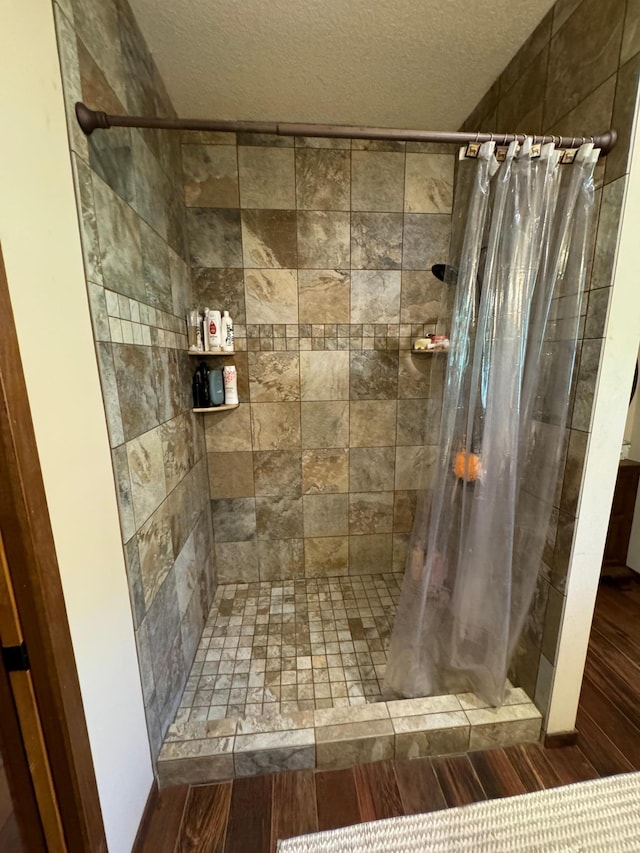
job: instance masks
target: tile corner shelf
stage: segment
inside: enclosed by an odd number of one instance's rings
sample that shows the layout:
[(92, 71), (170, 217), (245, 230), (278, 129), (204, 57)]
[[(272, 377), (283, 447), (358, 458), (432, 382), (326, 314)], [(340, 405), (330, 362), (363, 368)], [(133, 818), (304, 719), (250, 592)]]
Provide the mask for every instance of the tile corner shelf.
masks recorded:
[(212, 413), (234, 409), (239, 408), (239, 403), (237, 404), (223, 404), (223, 405), (204, 408), (192, 408), (193, 413)]

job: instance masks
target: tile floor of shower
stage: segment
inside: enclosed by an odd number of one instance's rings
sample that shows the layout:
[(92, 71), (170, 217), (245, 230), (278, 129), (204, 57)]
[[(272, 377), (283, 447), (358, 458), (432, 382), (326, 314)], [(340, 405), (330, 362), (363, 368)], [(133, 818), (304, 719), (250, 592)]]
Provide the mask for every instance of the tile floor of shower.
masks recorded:
[(504, 707), (493, 710), (471, 693), (384, 702), (382, 687), (390, 639), (401, 588), (402, 574), (382, 574), (219, 585), (174, 723), (169, 728), (156, 766), (160, 785), (209, 782), (236, 776), (313, 767), (330, 768), (388, 758), (463, 752), (473, 748), (533, 741), (539, 737), (542, 716), (522, 689), (509, 687)]

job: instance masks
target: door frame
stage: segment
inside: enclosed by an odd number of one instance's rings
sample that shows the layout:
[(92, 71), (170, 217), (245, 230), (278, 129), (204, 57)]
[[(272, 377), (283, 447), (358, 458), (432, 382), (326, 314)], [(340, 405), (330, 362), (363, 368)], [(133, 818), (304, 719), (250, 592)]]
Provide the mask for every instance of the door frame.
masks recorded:
[(89, 740), (57, 559), (21, 361), (5, 269), (0, 245), (0, 315), (2, 322), (0, 341), (0, 524), (10, 576), (30, 662), (30, 669), (57, 800), (67, 845), (70, 851), (107, 852), (107, 846)]

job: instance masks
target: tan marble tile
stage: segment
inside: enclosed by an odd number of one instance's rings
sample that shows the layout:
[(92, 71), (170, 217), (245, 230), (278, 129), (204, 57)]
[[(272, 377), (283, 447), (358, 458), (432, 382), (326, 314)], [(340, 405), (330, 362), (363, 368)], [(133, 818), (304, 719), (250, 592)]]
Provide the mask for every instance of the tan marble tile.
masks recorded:
[(251, 541), (217, 543), (215, 547), (216, 561), (216, 578), (221, 583), (230, 583), (257, 582), (259, 578), (258, 540)]
[(242, 210), (242, 233), (244, 265), (248, 268), (295, 268), (297, 264), (297, 245), (296, 214), (295, 210)]
[(238, 156), (241, 206), (245, 208), (284, 209), (295, 209), (295, 180), (294, 151), (290, 149), (281, 149), (269, 147), (252, 147), (238, 146)]
[(367, 447), (390, 446), (395, 445), (396, 433), (396, 400), (353, 400), (350, 405), (350, 447)]
[(301, 410), (302, 448), (314, 448), (345, 447), (349, 444), (349, 401), (325, 401), (323, 402), (302, 402)]
[(190, 207), (239, 208), (239, 201), (237, 155), (235, 146), (214, 146), (193, 144), (182, 146), (185, 204)]
[(463, 753), (469, 749), (470, 728), (469, 725), (425, 731), (417, 731), (401, 733), (397, 733), (395, 737), (395, 759), (414, 759), (420, 757)]
[(276, 580), (289, 580), (295, 578), (300, 578), (304, 576), (304, 540), (300, 538), (290, 538), (278, 540), (258, 540), (260, 581)]
[(369, 151), (352, 151), (352, 190), (351, 201), (352, 211), (380, 211), (389, 212), (403, 210), (405, 155), (401, 153), (396, 153)]
[(349, 537), (349, 571), (350, 575), (365, 574), (376, 574), (392, 571), (392, 534), (371, 534), (369, 535), (357, 535)]
[(248, 357), (250, 392), (252, 403), (269, 402), (295, 401), (300, 399), (300, 376), (299, 357), (297, 353), (289, 352), (249, 352)]
[(333, 575), (346, 575), (348, 569), (349, 549), (347, 536), (332, 536), (319, 538), (305, 537), (305, 576), (310, 577), (321, 577)]
[(385, 351), (353, 351), (349, 353), (350, 359), (350, 395), (352, 400), (384, 399), (393, 401), (398, 396), (403, 396), (398, 384), (399, 364), (399, 356), (397, 352)]
[(456, 696), (452, 695), (442, 695), (419, 698), (388, 701), (387, 704), (391, 718), (401, 717), (405, 718), (415, 715), (425, 715), (461, 711), (462, 707)]
[(235, 774), (233, 753), (197, 758), (192, 757), (158, 762), (157, 767), (158, 784), (161, 789), (175, 785), (188, 784), (203, 784), (232, 779)]
[(541, 720), (541, 715), (539, 711), (532, 702), (509, 705), (504, 705), (498, 708), (490, 707), (486, 708), (472, 709), (465, 711), (469, 722), (474, 726), (486, 725), (496, 723), (512, 722), (532, 719)]
[(505, 747), (522, 743), (536, 742), (540, 738), (541, 718), (532, 718), (524, 720), (517, 720), (484, 725), (472, 725), (470, 733), (469, 750), (492, 749), (498, 747)]
[(304, 527), (305, 537), (333, 537), (348, 534), (348, 494), (315, 494), (303, 496), (304, 514)]
[(304, 450), (302, 454), (302, 488), (304, 494), (325, 493), (341, 493), (349, 491), (349, 450), (342, 448)]
[(411, 213), (451, 213), (453, 197), (454, 157), (448, 154), (430, 154), (408, 153), (406, 158), (404, 210)]
[(639, 0), (627, 0), (627, 7), (624, 28), (620, 60), (620, 65), (623, 65), (640, 51), (640, 4)]
[(397, 572), (404, 572), (409, 551), (410, 533), (393, 533), (392, 571)]
[(145, 603), (148, 608), (156, 593), (172, 568), (174, 560), (171, 525), (166, 502), (164, 502), (141, 527), (137, 535), (141, 580)]
[(199, 722), (174, 723), (170, 725), (165, 738), (166, 741), (177, 741), (211, 739), (228, 738), (232, 738), (236, 733), (239, 721), (235, 718), (222, 718), (224, 719)]
[(275, 495), (256, 498), (257, 533), (259, 539), (294, 539), (302, 537), (302, 498), (289, 495)]
[(394, 533), (409, 533), (412, 529), (416, 508), (418, 494), (416, 490), (401, 490), (394, 493), (394, 512), (393, 529)]
[(351, 323), (381, 323), (394, 324), (400, 322), (400, 304), (401, 274), (399, 270), (353, 270), (351, 274)]
[(232, 208), (187, 208), (187, 226), (191, 261), (194, 266), (217, 268), (239, 268), (243, 266), (240, 211)]
[(349, 352), (327, 351), (318, 352), (312, 351), (301, 351), (300, 359), (301, 399), (306, 402), (328, 400), (345, 400), (349, 398)]
[(159, 429), (152, 429), (127, 443), (127, 453), (131, 482), (131, 490), (136, 528), (139, 528), (161, 503), (166, 495), (162, 443)]
[(237, 451), (251, 451), (252, 447), (251, 436), (250, 408), (248, 404), (241, 404), (238, 409), (216, 413), (204, 418), (206, 448), (207, 452), (226, 453)]
[(395, 470), (395, 490), (408, 490), (419, 489), (427, 487), (431, 481), (432, 472), (437, 456), (437, 448), (433, 446), (396, 447)]
[(283, 402), (279, 403), (262, 403), (252, 404), (251, 410), (253, 445), (255, 450), (291, 450), (300, 447), (300, 404), (291, 402)]
[(303, 149), (296, 150), (296, 185), (297, 207), (301, 210), (348, 210), (350, 201), (350, 154), (346, 151), (323, 149)]
[(352, 269), (380, 270), (385, 269), (400, 269), (402, 260), (402, 246), (403, 218), (401, 213), (352, 212), (351, 217), (351, 263)]
[(298, 273), (299, 305), (299, 323), (349, 323), (350, 277), (348, 271), (335, 269), (319, 270), (301, 270)]
[[(532, 701), (523, 689), (519, 687), (518, 688), (508, 685), (505, 691), (503, 706), (522, 704), (528, 704)], [(464, 711), (486, 708), (490, 707), (484, 700), (472, 693), (464, 693), (462, 694), (457, 694), (457, 698)]]
[(255, 481), (255, 494), (262, 496), (301, 496), (301, 451), (262, 451), (253, 454), (253, 461)]
[(314, 724), (316, 728), (330, 726), (334, 726), (355, 723), (362, 723), (377, 720), (389, 720), (389, 715), (386, 702), (377, 702), (359, 706), (352, 706), (341, 708), (336, 707), (323, 709), (316, 709), (313, 713)]
[(238, 752), (234, 756), (235, 775), (238, 777), (251, 776), (286, 771), (294, 771), (315, 768), (315, 748), (312, 744), (307, 746), (267, 749), (255, 751)]
[(255, 491), (252, 452), (234, 451), (232, 452), (223, 452), (207, 453), (207, 458), (209, 481), (209, 494), (212, 499), (225, 498), (252, 497)]
[(350, 218), (348, 212), (325, 211), (299, 211), (297, 216), (298, 230), (298, 264), (300, 268), (315, 269), (348, 268), (350, 264)]
[(367, 492), (361, 493), (351, 492), (349, 496), (349, 534), (364, 534), (387, 533), (392, 532), (393, 522), (393, 492)]
[(233, 735), (223, 737), (206, 737), (202, 739), (192, 739), (180, 741), (169, 740), (163, 745), (158, 758), (158, 762), (169, 761), (180, 758), (214, 756), (232, 753), (235, 747)]
[(394, 756), (394, 735), (390, 720), (375, 720), (366, 722), (316, 728), (316, 759), (318, 769), (336, 769), (356, 764), (389, 759)]
[[(290, 731), (304, 729), (307, 733), (313, 729), (314, 723), (314, 711), (300, 711), (287, 714), (271, 714), (240, 718), (237, 722), (237, 735), (248, 735), (272, 732)], [(308, 745), (311, 741), (307, 738), (303, 743)]]
[(384, 492), (393, 490), (395, 453), (393, 447), (358, 447), (350, 449), (350, 490), (354, 492)]
[(246, 269), (245, 274), (245, 295), (247, 323), (253, 324), (298, 323), (298, 295), (296, 270), (290, 269)]
[(406, 717), (398, 716), (392, 716), (392, 724), (396, 734), (409, 733), (456, 728), (468, 728), (469, 722), (462, 710), (437, 713), (415, 714)]

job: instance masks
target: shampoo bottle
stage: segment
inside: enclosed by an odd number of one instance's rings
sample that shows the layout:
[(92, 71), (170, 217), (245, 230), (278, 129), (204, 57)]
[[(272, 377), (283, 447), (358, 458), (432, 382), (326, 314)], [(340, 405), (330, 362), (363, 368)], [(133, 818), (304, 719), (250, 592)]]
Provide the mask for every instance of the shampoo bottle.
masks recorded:
[(237, 405), (239, 401), (237, 389), (237, 372), (235, 366), (231, 365), (228, 365), (223, 368), (224, 388), (224, 399), (225, 405)]
[(210, 350), (209, 323), (209, 314), (210, 312), (208, 308), (205, 308), (203, 314), (203, 348), (205, 352)]
[(223, 405), (225, 398), (222, 372), (217, 369), (210, 369), (208, 376), (208, 386), (210, 403), (213, 407)]
[(208, 324), (209, 346), (209, 351), (220, 351), (222, 342), (221, 335), (221, 318), (220, 311), (214, 310), (209, 310), (207, 322)]
[(234, 340), (233, 323), (228, 311), (224, 310), (222, 318), (221, 325), (222, 351), (227, 352), (234, 352)]

